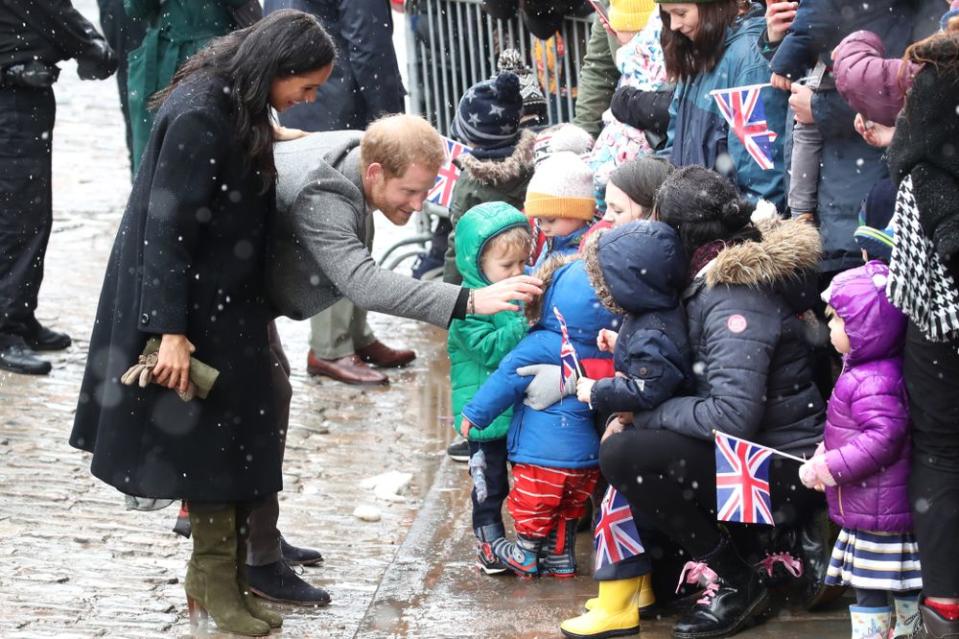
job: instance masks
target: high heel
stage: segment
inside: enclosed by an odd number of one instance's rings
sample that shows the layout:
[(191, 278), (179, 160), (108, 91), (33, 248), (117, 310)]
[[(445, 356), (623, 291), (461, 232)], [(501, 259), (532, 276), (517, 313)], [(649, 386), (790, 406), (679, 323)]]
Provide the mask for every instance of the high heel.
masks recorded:
[(237, 535), (235, 521), (235, 507), (231, 505), (225, 509), (198, 513), (191, 507), (190, 516), (194, 546), (184, 583), (191, 624), (195, 624), (208, 616), (212, 617), (219, 630), (243, 636), (264, 636), (270, 634), (270, 624), (253, 616), (247, 608), (237, 582)]
[(208, 611), (192, 597), (187, 594), (187, 603), (191, 628), (195, 628), (206, 622), (208, 618)]

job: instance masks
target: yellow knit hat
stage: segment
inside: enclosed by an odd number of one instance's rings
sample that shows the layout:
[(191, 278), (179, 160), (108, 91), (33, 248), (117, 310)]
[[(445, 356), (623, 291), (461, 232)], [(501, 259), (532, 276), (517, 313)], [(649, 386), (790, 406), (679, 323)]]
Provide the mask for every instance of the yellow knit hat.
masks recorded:
[(608, 14), (610, 25), (614, 31), (633, 32), (641, 31), (646, 25), (652, 12), (656, 9), (656, 3), (652, 0), (611, 0), (610, 7)]
[(560, 151), (543, 160), (536, 168), (528, 186), (524, 207), (524, 211), (528, 217), (550, 217), (578, 219), (588, 221), (594, 218), (595, 212), (593, 173), (585, 162), (577, 155), (569, 151)]

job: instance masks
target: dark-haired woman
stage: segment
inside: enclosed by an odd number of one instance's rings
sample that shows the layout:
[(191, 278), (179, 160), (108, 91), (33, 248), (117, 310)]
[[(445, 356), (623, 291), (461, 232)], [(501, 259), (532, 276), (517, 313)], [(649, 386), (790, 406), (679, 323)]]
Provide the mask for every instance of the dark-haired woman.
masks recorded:
[[(761, 147), (751, 155), (733, 127), (728, 125), (710, 91), (767, 83), (771, 73), (768, 61), (763, 57), (757, 44), (759, 38), (766, 28), (761, 5), (744, 4), (738, 0), (704, 0), (694, 3), (679, 3), (668, 0), (657, 0), (664, 21), (661, 38), (668, 77), (678, 83), (673, 95), (667, 144), (671, 162), (676, 166), (699, 165), (714, 169), (731, 178), (745, 197), (752, 202), (762, 198), (772, 202), (781, 212), (785, 207), (785, 172), (783, 158), (783, 136), (785, 129), (788, 94), (768, 86), (759, 90), (758, 104), (752, 109), (744, 99), (743, 116), (749, 122), (759, 108), (765, 109), (764, 125), (779, 138), (764, 148), (763, 137), (752, 138), (751, 144)], [(766, 169), (757, 162), (756, 155), (765, 156), (771, 168)]]
[[(314, 99), (316, 90), (330, 75), (335, 54), (332, 42), (315, 18), (296, 11), (275, 13), (253, 26), (213, 41), (179, 69), (170, 86), (157, 96), (160, 106), (108, 264), (70, 443), (93, 454), (92, 473), (129, 496), (188, 500), (194, 545), (184, 585), (192, 613), (208, 610), (222, 630), (249, 636), (266, 635), (283, 620), (243, 595), (240, 530), (252, 502), (282, 489), (280, 433), (276, 429), (268, 327), (273, 315), (264, 292), (266, 222), (274, 207), (273, 128), (269, 112)], [(161, 338), (153, 385), (122, 387), (118, 380), (154, 335)], [(204, 399), (182, 401), (173, 390), (189, 387), (190, 353), (221, 372), (211, 393)]]
[[(617, 420), (610, 423), (600, 454), (603, 476), (627, 497), (632, 507), (650, 519), (667, 536), (682, 546), (692, 558), (688, 579), (705, 587), (702, 598), (677, 622), (673, 636), (683, 639), (730, 636), (757, 619), (768, 605), (768, 593), (752, 565), (743, 560), (717, 521), (713, 429), (799, 456), (813, 452), (822, 435), (825, 405), (814, 383), (801, 315), (816, 299), (814, 272), (820, 249), (818, 231), (810, 225), (795, 221), (770, 222), (760, 230), (749, 221), (753, 208), (724, 177), (701, 167), (684, 167), (667, 178), (656, 197), (658, 219), (678, 230), (689, 258), (689, 283), (685, 300), (696, 393), (668, 400), (654, 410), (635, 414), (632, 428), (625, 429)], [(770, 464), (772, 514), (777, 526), (795, 526), (822, 501), (821, 496), (797, 484), (798, 463), (776, 458)]]

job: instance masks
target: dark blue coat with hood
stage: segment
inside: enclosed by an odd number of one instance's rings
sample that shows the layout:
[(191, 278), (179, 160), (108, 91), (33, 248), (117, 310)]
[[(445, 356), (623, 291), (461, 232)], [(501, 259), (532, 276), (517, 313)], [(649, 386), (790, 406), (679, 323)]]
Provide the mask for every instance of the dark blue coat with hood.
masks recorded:
[(603, 307), (592, 288), (582, 260), (568, 256), (551, 259), (538, 273), (547, 285), (541, 304), (530, 304), (526, 314), (536, 319), (527, 336), (501, 362), (499, 366), (462, 410), (462, 414), (477, 428), (484, 429), (500, 414), (512, 405), (513, 415), (507, 437), (509, 461), (555, 468), (594, 468), (598, 466), (599, 438), (589, 406), (573, 397), (566, 397), (543, 410), (534, 410), (523, 403), (526, 389), (533, 377), (519, 375), (516, 369), (533, 364), (560, 364), (561, 330), (552, 308), (558, 307), (567, 322), (570, 339), (580, 358), (609, 359), (609, 354), (600, 352), (596, 345), (596, 336), (601, 329), (613, 329), (618, 319)]
[(592, 388), (590, 405), (602, 414), (650, 410), (681, 391), (692, 378), (685, 312), (680, 301), (680, 294), (685, 287), (686, 260), (678, 234), (669, 226), (660, 222), (636, 221), (604, 232), (586, 245), (586, 262), (588, 274), (599, 299), (609, 310), (624, 317), (614, 352), (615, 369), (620, 375), (599, 380)]

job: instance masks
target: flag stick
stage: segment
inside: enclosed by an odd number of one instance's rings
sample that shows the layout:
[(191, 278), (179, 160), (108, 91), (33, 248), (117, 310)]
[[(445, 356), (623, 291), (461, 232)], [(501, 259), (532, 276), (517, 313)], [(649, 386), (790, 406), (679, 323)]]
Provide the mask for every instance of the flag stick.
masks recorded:
[(776, 455), (777, 455), (802, 463), (806, 463), (807, 459), (782, 452), (776, 449), (758, 444), (723, 432), (713, 428), (712, 432), (714, 439), (717, 433), (724, 435), (724, 436), (732, 438), (769, 451)]

